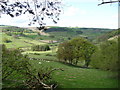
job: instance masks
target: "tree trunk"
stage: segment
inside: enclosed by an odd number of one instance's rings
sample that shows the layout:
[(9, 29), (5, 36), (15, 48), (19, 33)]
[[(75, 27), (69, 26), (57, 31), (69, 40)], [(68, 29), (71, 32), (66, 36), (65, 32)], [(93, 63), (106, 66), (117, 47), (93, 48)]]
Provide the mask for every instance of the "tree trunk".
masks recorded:
[(69, 59), (69, 63), (72, 64), (72, 59)]
[(84, 67), (88, 68), (89, 64), (90, 64), (90, 60), (85, 60), (85, 64)]
[(77, 65), (79, 57), (78, 59), (77, 57), (75, 64), (76, 65)]

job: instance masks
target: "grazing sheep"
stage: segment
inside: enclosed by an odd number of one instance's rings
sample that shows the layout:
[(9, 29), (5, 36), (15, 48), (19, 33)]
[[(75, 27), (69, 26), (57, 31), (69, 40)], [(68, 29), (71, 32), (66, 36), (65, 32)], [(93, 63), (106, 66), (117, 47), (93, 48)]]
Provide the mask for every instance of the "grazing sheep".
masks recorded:
[(45, 62), (49, 62), (51, 61), (47, 61)]
[(39, 64), (42, 64), (40, 61)]

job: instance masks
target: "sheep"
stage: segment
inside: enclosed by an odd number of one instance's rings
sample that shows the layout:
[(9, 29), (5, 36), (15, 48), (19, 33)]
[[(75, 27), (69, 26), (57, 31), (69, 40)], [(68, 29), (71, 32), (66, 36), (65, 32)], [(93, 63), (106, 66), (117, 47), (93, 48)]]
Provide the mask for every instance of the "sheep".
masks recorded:
[(40, 61), (39, 64), (42, 64)]

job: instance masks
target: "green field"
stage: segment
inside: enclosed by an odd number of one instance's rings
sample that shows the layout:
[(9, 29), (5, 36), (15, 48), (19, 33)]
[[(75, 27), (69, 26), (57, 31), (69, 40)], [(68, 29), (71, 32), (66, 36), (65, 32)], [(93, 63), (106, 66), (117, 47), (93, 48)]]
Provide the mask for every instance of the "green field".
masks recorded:
[(4, 43), (2, 44), (4, 44), (8, 47), (6, 48), (20, 48), (25, 47), (23, 48), (27, 47), (31, 47), (30, 46), (38, 44), (38, 45), (41, 44), (45, 44), (45, 43), (35, 40), (29, 38), (23, 37), (19, 37), (19, 39), (15, 38), (14, 38), (11, 36), (9, 36), (3, 33), (2, 35), (2, 39), (7, 38), (13, 42), (7, 43), (2, 42)]
[[(46, 67), (61, 68), (65, 70), (63, 71), (55, 71), (52, 75), (53, 79), (60, 85), (57, 87), (62, 88), (117, 88), (118, 86), (118, 80), (114, 78), (114, 75), (118, 74), (114, 72), (114, 73), (108, 71), (104, 71), (93, 69), (86, 69), (72, 66), (68, 65), (66, 65), (62, 63), (51, 61), (49, 62), (37, 60), (31, 60), (31, 62), (33, 66), (34, 67), (38, 69), (39, 68), (42, 66), (42, 67)], [(41, 64), (38, 63), (41, 62)]]
[[(15, 38), (12, 36), (7, 35), (5, 30), (8, 30), (8, 28), (3, 30), (3, 32), (0, 36), (2, 39), (6, 38), (12, 41), (8, 43), (3, 42), (3, 40), (0, 40), (2, 44), (5, 44), (7, 48), (19, 48), (23, 50), (21, 54), (28, 55), (28, 57), (34, 59), (29, 61), (34, 68), (38, 69), (42, 67), (63, 68), (62, 69), (65, 71), (56, 71), (52, 73), (52, 78), (58, 85), (57, 89), (58, 88), (117, 88), (118, 86), (118, 79), (116, 78), (117, 74), (117, 72), (103, 71), (103, 70), (88, 68), (90, 69), (85, 68), (81, 68), (78, 66), (71, 65), (62, 63), (63, 62), (58, 62), (58, 60), (56, 56), (56, 52), (58, 47), (58, 44), (65, 41), (73, 38), (78, 36), (78, 37), (82, 36), (84, 37), (88, 37), (88, 40), (93, 41), (99, 36), (110, 31), (113, 31), (110, 29), (103, 29), (85, 28), (81, 28), (83, 29), (77, 28), (66, 28), (60, 31), (59, 31), (61, 28), (53, 29), (57, 27), (53, 27), (52, 27), (51, 31), (47, 31), (45, 32), (50, 34), (50, 36), (46, 36), (38, 35), (37, 32), (30, 31), (25, 29), (19, 29), (24, 31), (24, 36), (19, 36), (19, 38)], [(33, 51), (31, 50), (31, 46), (36, 45), (45, 45), (43, 44), (47, 44), (50, 46), (51, 50), (47, 51)], [(60, 41), (57, 43), (46, 43), (39, 41), (41, 40), (55, 40)], [(17, 29), (13, 27), (14, 28), (10, 29), (13, 34), (17, 32), (18, 34), (20, 33), (18, 27)], [(13, 84), (9, 82), (6, 82), (5, 85), (8, 86)], [(4, 27), (0, 28), (3, 29)], [(54, 31), (57, 30), (59, 30), (58, 31)], [(38, 63), (41, 62), (41, 64)], [(12, 31), (13, 29), (13, 33)], [(82, 34), (81, 32), (82, 30)], [(18, 86), (17, 84), (16, 86)], [(78, 32), (80, 33), (77, 33)], [(17, 78), (17, 75), (16, 76)]]

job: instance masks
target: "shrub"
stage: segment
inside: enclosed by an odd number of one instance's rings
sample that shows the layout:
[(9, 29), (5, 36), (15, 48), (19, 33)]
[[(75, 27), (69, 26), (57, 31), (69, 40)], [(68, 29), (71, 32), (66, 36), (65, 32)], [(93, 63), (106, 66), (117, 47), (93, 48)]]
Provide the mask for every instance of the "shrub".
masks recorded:
[(3, 42), (7, 43), (12, 42), (11, 40), (7, 38), (3, 38)]
[(66, 42), (62, 43), (58, 46), (57, 56), (59, 60), (64, 60), (65, 62), (69, 61), (70, 64), (76, 64), (76, 66), (79, 60), (84, 60), (85, 62), (84, 67), (88, 67), (91, 60), (90, 59), (92, 55), (95, 51), (95, 46), (91, 43), (85, 39), (80, 37), (76, 38), (75, 38)]
[(35, 45), (30, 48), (34, 51), (46, 51), (50, 50), (50, 49), (49, 45)]
[(13, 35), (13, 38), (18, 39), (19, 39), (19, 35)]
[(92, 59), (91, 64), (94, 68), (97, 68), (105, 70), (110, 70), (114, 71), (118, 69), (118, 43), (114, 41), (107, 41), (105, 42), (101, 44), (100, 44), (99, 48), (93, 55), (91, 59)]
[[(46, 89), (46, 87), (50, 89), (50, 90), (53, 89), (53, 84), (51, 83), (49, 84), (50, 81), (52, 81), (51, 77), (51, 73), (56, 70), (62, 70), (60, 69), (53, 69), (49, 67), (43, 67), (41, 64), (41, 67), (37, 68), (32, 67), (32, 66), (29, 62), (30, 59), (25, 55), (25, 56), (21, 54), (20, 50), (18, 49), (10, 49), (12, 50), (7, 49), (5, 45), (1, 45), (2, 47), (2, 80), (3, 88), (9, 88), (7, 87), (11, 88), (19, 88), (19, 87), (22, 88), (20, 87), (21, 85), (23, 89), (23, 86), (25, 87), (24, 89), (33, 89), (31, 90), (40, 89), (44, 89), (42, 90)], [(7, 83), (5, 87), (5, 84), (8, 80), (10, 82), (9, 85), (8, 85)], [(18, 86), (15, 85), (17, 84)], [(9, 86), (8, 87), (7, 86), (7, 85)], [(55, 84), (54, 86), (56, 86)], [(11, 87), (10, 86), (11, 84)]]
[(34, 53), (34, 55), (40, 55), (40, 53)]
[(12, 36), (12, 33), (11, 32), (7, 32), (5, 33), (9, 36)]
[(52, 35), (48, 36), (51, 38), (55, 38), (56, 37)]

